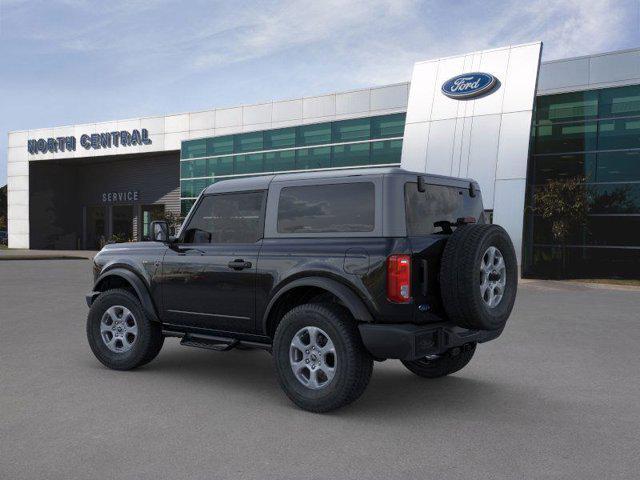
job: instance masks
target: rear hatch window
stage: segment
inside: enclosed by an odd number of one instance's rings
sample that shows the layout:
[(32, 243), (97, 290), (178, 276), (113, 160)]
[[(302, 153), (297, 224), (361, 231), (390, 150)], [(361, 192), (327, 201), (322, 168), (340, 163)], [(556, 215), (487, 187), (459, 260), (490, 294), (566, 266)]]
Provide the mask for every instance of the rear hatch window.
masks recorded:
[(418, 192), (417, 182), (407, 182), (405, 186), (405, 210), (408, 236), (417, 236), (428, 235), (443, 232), (442, 227), (435, 225), (441, 222), (448, 222), (452, 225), (456, 223), (459, 218), (466, 217), (474, 217), (478, 223), (483, 222), (483, 214), (481, 197), (479, 191), (474, 198), (469, 196), (469, 190), (464, 188), (429, 184), (425, 186), (425, 192)]

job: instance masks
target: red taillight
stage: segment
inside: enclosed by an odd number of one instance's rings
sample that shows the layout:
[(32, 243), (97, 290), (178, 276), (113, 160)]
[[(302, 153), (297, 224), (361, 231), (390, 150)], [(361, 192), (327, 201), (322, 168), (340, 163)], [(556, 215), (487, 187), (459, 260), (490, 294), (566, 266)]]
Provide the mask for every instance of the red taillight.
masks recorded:
[(400, 303), (406, 303), (410, 301), (411, 292), (410, 283), (411, 272), (410, 271), (411, 259), (410, 255), (392, 255), (387, 258), (387, 297), (390, 301)]

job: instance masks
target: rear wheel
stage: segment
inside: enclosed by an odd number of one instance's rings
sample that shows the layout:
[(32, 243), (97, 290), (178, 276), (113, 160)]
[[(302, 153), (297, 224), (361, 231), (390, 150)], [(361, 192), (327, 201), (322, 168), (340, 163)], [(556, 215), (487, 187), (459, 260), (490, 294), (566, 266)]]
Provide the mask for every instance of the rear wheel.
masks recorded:
[(89, 344), (96, 358), (107, 367), (118, 370), (129, 370), (143, 365), (154, 359), (162, 347), (164, 339), (160, 325), (151, 321), (146, 315), (138, 299), (129, 291), (121, 289), (114, 289), (101, 293), (92, 304), (87, 318), (86, 331)]
[(346, 405), (357, 399), (364, 391), (372, 374), (373, 360), (362, 344), (356, 324), (349, 312), (340, 306), (328, 304), (306, 304), (294, 308), (284, 316), (275, 333), (273, 345), (274, 361), (280, 385), (291, 400), (302, 409), (314, 412), (326, 412)]
[(425, 378), (436, 378), (448, 375), (457, 372), (466, 366), (472, 358), (475, 352), (476, 344), (468, 344), (462, 347), (456, 347), (451, 349), (443, 354), (439, 355), (428, 356), (414, 361), (402, 361), (405, 367), (415, 374)]

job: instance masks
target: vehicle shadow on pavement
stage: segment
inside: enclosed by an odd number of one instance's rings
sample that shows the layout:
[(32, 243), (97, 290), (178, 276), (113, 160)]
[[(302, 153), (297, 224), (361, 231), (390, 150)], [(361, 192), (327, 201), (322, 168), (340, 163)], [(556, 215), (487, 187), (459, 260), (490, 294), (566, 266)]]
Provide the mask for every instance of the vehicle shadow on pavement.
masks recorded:
[(258, 350), (252, 351), (242, 351), (218, 352), (201, 349), (181, 347), (168, 341), (156, 359), (144, 366), (134, 370), (121, 372), (109, 370), (93, 359), (90, 362), (95, 369), (122, 375), (135, 375), (154, 376), (154, 380), (169, 384), (179, 379), (181, 383), (188, 381), (198, 382), (198, 385), (209, 384), (211, 389), (219, 390), (226, 389), (250, 390), (254, 384), (273, 385), (274, 395), (279, 391), (273, 368), (271, 357), (267, 352)]
[[(433, 415), (445, 414), (472, 418), (480, 413), (484, 415), (498, 415), (502, 418), (509, 417), (514, 421), (525, 424), (536, 420), (526, 418), (526, 411), (537, 411), (532, 406), (541, 402), (549, 403), (549, 399), (543, 399), (533, 386), (507, 384), (483, 377), (474, 378), (472, 370), (437, 379), (426, 379), (418, 377), (404, 369), (397, 361), (375, 363), (371, 381), (363, 396), (353, 404), (328, 414), (339, 417), (360, 418), (383, 417), (388, 419), (401, 418), (411, 415), (427, 418)], [(183, 348), (169, 344), (151, 364), (128, 373), (154, 377), (154, 381), (161, 381), (167, 389), (179, 384), (183, 391), (190, 384), (215, 392), (224, 391), (239, 395), (260, 395), (262, 404), (271, 403), (273, 407), (297, 409), (288, 400), (279, 387), (270, 354), (263, 351), (237, 351), (221, 353)], [(94, 368), (106, 370), (95, 362)], [(118, 376), (124, 372), (112, 372)]]
[[(512, 402), (523, 404), (531, 397), (530, 393), (514, 391), (510, 385), (474, 378), (461, 372), (451, 376), (434, 379), (422, 378), (398, 368), (377, 368), (374, 372), (368, 388), (355, 409), (349, 409), (348, 414), (367, 417), (383, 414), (386, 418), (403, 417), (408, 415), (428, 416), (430, 411), (435, 415), (448, 414), (473, 416), (486, 409), (491, 409), (508, 399)], [(520, 409), (512, 403), (509, 408)]]

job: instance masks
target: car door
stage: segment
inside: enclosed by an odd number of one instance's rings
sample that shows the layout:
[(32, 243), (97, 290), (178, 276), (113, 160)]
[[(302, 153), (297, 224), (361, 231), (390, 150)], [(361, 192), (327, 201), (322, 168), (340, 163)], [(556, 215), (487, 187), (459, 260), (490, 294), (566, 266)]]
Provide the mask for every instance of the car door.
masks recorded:
[(179, 240), (171, 245), (164, 256), (162, 268), (163, 321), (172, 324), (224, 331), (251, 332), (255, 331), (255, 281), (257, 262), (262, 240), (264, 209), (266, 191), (225, 193), (203, 196), (183, 229)]

